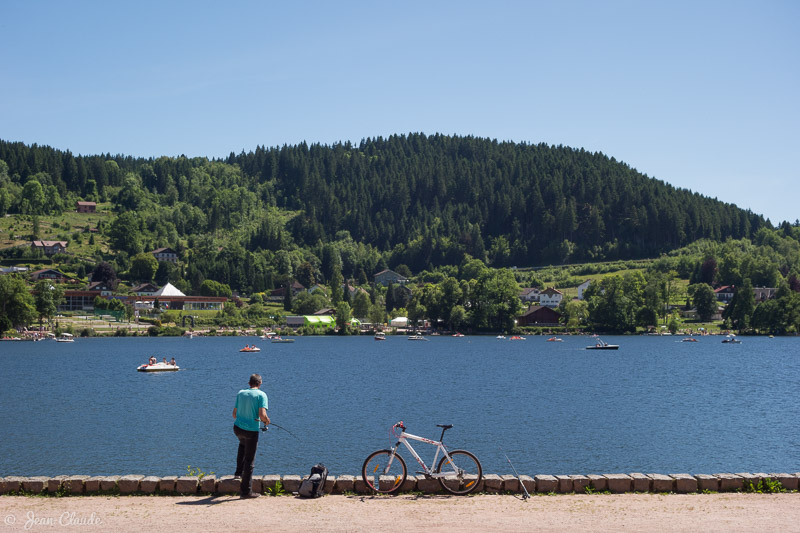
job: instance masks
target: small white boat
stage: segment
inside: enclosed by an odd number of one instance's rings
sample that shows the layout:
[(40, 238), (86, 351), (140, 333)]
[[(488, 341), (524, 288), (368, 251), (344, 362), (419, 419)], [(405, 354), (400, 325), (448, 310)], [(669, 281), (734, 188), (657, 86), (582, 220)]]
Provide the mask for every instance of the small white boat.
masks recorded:
[(295, 339), (289, 338), (283, 338), (279, 336), (275, 336), (271, 338), (271, 343), (293, 343)]
[(384, 332), (380, 331), (378, 332), (376, 332), (374, 336), (374, 340), (379, 341), (386, 340), (386, 336)]
[(158, 362), (154, 364), (144, 364), (137, 367), (137, 371), (142, 372), (156, 372), (173, 371), (177, 371), (180, 369), (178, 365), (174, 365), (167, 363), (162, 362)]
[(241, 352), (261, 352), (260, 348), (259, 348), (254, 345), (250, 346), (246, 346), (246, 347), (239, 350)]
[(720, 342), (724, 343), (727, 343), (740, 344), (742, 341), (736, 338), (737, 337), (733, 334), (729, 334), (725, 336), (727, 337)]
[(690, 337), (686, 337), (682, 339), (681, 342), (699, 342), (696, 338)]
[(586, 349), (605, 350), (615, 350), (619, 349), (619, 345), (613, 345), (601, 340), (599, 337), (595, 345), (587, 346)]
[(57, 342), (74, 342), (74, 336), (71, 334), (67, 333), (63, 333), (58, 337), (56, 339)]
[(563, 342), (563, 339), (556, 337), (552, 337), (547, 339), (547, 342)]
[(498, 335), (496, 338), (496, 339), (501, 340), (505, 340), (506, 338), (506, 336), (502, 335)]
[(464, 337), (464, 334), (457, 332), (452, 335), (454, 337)]
[(510, 340), (514, 341), (515, 340), (526, 340), (526, 338), (522, 336), (515, 335), (511, 337)]
[(428, 339), (421, 335), (412, 335), (408, 337), (408, 340), (417, 341), (427, 341)]

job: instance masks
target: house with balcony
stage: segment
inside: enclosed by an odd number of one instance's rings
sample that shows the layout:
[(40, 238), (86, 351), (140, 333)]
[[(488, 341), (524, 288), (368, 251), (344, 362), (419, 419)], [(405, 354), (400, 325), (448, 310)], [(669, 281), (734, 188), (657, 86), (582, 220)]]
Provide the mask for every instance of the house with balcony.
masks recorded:
[(56, 241), (34, 240), (31, 244), (32, 248), (40, 250), (47, 256), (51, 256), (58, 253), (65, 253), (68, 243), (67, 241)]
[(539, 297), (539, 304), (544, 307), (553, 308), (557, 308), (561, 302), (563, 298), (563, 293), (553, 288), (548, 288), (542, 291)]
[(178, 262), (178, 257), (177, 252), (170, 248), (159, 248), (149, 252), (154, 256), (157, 261), (162, 262), (169, 262), (175, 264)]
[(374, 283), (377, 285), (381, 285), (386, 286), (390, 284), (398, 284), (402, 285), (408, 283), (409, 279), (391, 270), (387, 269), (374, 274)]

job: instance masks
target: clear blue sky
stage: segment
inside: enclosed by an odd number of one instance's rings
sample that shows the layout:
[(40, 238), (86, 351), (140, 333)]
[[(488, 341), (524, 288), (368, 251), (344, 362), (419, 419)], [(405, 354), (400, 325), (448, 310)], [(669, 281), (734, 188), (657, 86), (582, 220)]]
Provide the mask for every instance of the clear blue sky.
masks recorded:
[(78, 154), (121, 153), (137, 156), (181, 155), (217, 157), (257, 147), (307, 142), (324, 144), (411, 132), (469, 135), (519, 142), (560, 144), (604, 152), (652, 177), (748, 208), (777, 222), (800, 218), (797, 202), (800, 171), (800, 1), (583, 1), (223, 2), (1, 1), (0, 11), (0, 139), (48, 145)]

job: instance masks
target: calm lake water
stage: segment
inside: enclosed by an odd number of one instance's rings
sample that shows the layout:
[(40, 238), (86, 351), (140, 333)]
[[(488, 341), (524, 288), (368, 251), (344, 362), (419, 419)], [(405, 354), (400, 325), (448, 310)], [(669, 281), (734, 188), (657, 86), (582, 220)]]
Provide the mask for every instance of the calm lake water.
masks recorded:
[[(317, 462), (325, 463), (333, 474), (358, 474), (363, 460), (373, 450), (391, 446), (390, 425), (403, 419), (411, 433), (438, 439), (437, 423), (454, 424), (444, 439), (452, 448), (462, 447), (476, 453), (488, 473), (512, 473), (504, 453), (523, 474), (577, 474), (630, 472), (687, 473), (800, 471), (800, 338), (744, 338), (741, 345), (722, 345), (720, 337), (701, 338), (698, 343), (682, 343), (676, 337), (608, 337), (604, 340), (622, 345), (618, 351), (587, 351), (588, 337), (564, 337), (563, 343), (549, 343), (541, 336), (522, 341), (504, 341), (489, 337), (429, 337), (429, 342), (410, 342), (400, 335), (380, 342), (366, 337), (297, 337), (294, 344), (272, 344), (256, 338), (118, 338), (78, 339), (75, 343), (37, 342), (0, 342), (0, 428), (0, 475), (119, 474), (182, 475), (189, 465), (221, 475), (233, 473), (237, 443), (232, 431), (233, 398), (254, 371), (263, 375), (272, 419), (299, 437), (274, 429), (261, 436), (255, 474), (304, 474)], [(181, 372), (160, 374), (137, 373), (134, 369), (151, 355), (177, 359)], [(421, 443), (416, 447), (426, 461), (432, 459), (433, 449)], [(239, 353), (241, 346), (256, 342), (261, 353)]]

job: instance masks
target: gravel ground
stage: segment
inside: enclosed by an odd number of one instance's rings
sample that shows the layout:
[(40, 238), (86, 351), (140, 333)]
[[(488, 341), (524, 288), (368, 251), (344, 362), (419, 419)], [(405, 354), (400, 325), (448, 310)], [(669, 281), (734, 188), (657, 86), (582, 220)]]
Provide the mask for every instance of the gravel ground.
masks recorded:
[(369, 497), (336, 495), (313, 500), (304, 500), (290, 496), (274, 497), (264, 496), (249, 501), (230, 496), (211, 497), (93, 496), (60, 498), (0, 496), (1, 531), (112, 531), (140, 533), (150, 531), (313, 531), (328, 532), (393, 531), (457, 532), (482, 531), (590, 531), (594, 532), (641, 531), (733, 532), (738, 531), (800, 531), (800, 494), (747, 494), (729, 493), (700, 495), (654, 495), (648, 494), (535, 496), (527, 501), (509, 495), (481, 495), (470, 497), (428, 496)]

